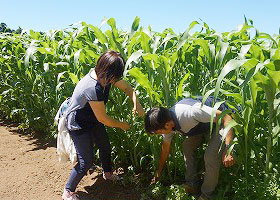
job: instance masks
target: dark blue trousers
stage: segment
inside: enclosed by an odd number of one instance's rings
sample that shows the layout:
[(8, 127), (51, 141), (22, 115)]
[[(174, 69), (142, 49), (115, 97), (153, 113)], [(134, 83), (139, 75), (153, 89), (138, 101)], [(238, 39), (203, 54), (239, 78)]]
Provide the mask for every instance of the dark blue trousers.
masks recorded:
[(95, 143), (99, 150), (99, 155), (102, 165), (104, 172), (109, 172), (112, 170), (111, 163), (111, 149), (109, 139), (105, 128), (103, 124), (98, 124), (89, 128), (72, 131), (70, 131), (70, 134), (74, 143), (76, 149), (78, 162), (72, 170), (69, 178), (65, 188), (69, 191), (74, 192), (78, 184), (81, 180), (86, 174), (93, 164), (94, 156), (93, 143)]

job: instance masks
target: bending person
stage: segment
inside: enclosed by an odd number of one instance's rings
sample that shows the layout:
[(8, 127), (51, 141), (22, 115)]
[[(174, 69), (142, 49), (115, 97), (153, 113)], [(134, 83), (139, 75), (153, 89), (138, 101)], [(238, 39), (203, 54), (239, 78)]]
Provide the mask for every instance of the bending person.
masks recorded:
[[(222, 124), (217, 134), (214, 127), (211, 135), (209, 135), (211, 115), (213, 108), (210, 108), (214, 99), (210, 96), (202, 107), (201, 102), (201, 98), (195, 99), (187, 98), (182, 100), (175, 104), (172, 108), (168, 109), (162, 107), (158, 108), (154, 108), (147, 112), (145, 119), (145, 130), (151, 134), (159, 134), (163, 135), (162, 149), (161, 151), (158, 169), (152, 182), (156, 182), (160, 177), (166, 161), (168, 159), (173, 135), (177, 132), (182, 133), (186, 138), (183, 143), (183, 150), (186, 167), (186, 173), (185, 175), (186, 181), (185, 185), (188, 192), (195, 196), (199, 196), (199, 200), (206, 200), (211, 199), (214, 190), (218, 182), (220, 165), (222, 161), (225, 167), (229, 167), (233, 165), (235, 161), (232, 155), (227, 153), (233, 137), (233, 129), (231, 128), (227, 133), (223, 133), (225, 126), (231, 121), (232, 117), (227, 114), (222, 118)], [(204, 138), (209, 141), (204, 155), (205, 169), (204, 180), (201, 187), (201, 180), (197, 172), (196, 163), (195, 152), (202, 144)], [(215, 113), (214, 122), (217, 122), (219, 114), (221, 116), (222, 111), (228, 109), (228, 107), (224, 102)], [(224, 143), (222, 143), (222, 134), (226, 134)], [(221, 144), (223, 149), (220, 151)]]

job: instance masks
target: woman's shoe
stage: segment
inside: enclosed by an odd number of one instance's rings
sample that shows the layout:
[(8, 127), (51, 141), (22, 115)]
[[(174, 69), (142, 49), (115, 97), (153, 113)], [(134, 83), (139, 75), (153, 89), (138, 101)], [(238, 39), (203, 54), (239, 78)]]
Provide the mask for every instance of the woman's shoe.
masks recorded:
[(119, 175), (114, 174), (111, 172), (106, 172), (104, 173), (103, 171), (103, 179), (108, 180), (114, 181), (118, 181), (122, 179), (118, 176)]
[(66, 191), (68, 190), (64, 189), (64, 192), (62, 196), (62, 200), (79, 200), (78, 195), (74, 192)]

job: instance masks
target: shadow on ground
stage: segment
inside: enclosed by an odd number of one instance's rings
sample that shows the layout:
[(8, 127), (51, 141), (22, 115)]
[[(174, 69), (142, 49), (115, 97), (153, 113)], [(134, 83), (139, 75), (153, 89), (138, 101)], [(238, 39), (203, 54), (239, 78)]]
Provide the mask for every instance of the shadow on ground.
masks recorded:
[(56, 147), (56, 139), (54, 138), (50, 138), (45, 135), (44, 134), (31, 132), (26, 129), (22, 129), (18, 128), (19, 124), (4, 120), (0, 118), (0, 126), (5, 126), (9, 128), (9, 131), (20, 136), (21, 137), (25, 137), (24, 139), (28, 141), (31, 141), (31, 145), (35, 145), (36, 147), (28, 151), (35, 151), (43, 149), (44, 150), (50, 147)]
[(124, 187), (121, 182), (106, 181), (103, 179), (101, 174), (98, 175), (93, 178), (92, 179), (94, 183), (91, 186), (87, 186), (83, 188), (87, 191), (85, 192), (78, 192), (78, 194), (81, 200), (139, 200), (140, 196), (139, 192), (134, 191), (136, 190), (131, 186), (128, 186)]

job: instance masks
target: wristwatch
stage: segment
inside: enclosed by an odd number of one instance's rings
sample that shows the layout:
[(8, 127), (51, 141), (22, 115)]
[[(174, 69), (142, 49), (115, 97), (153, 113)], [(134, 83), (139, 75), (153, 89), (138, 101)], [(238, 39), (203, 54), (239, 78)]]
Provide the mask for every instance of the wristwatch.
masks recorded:
[(229, 150), (230, 146), (230, 144), (225, 144), (225, 149), (226, 151)]

